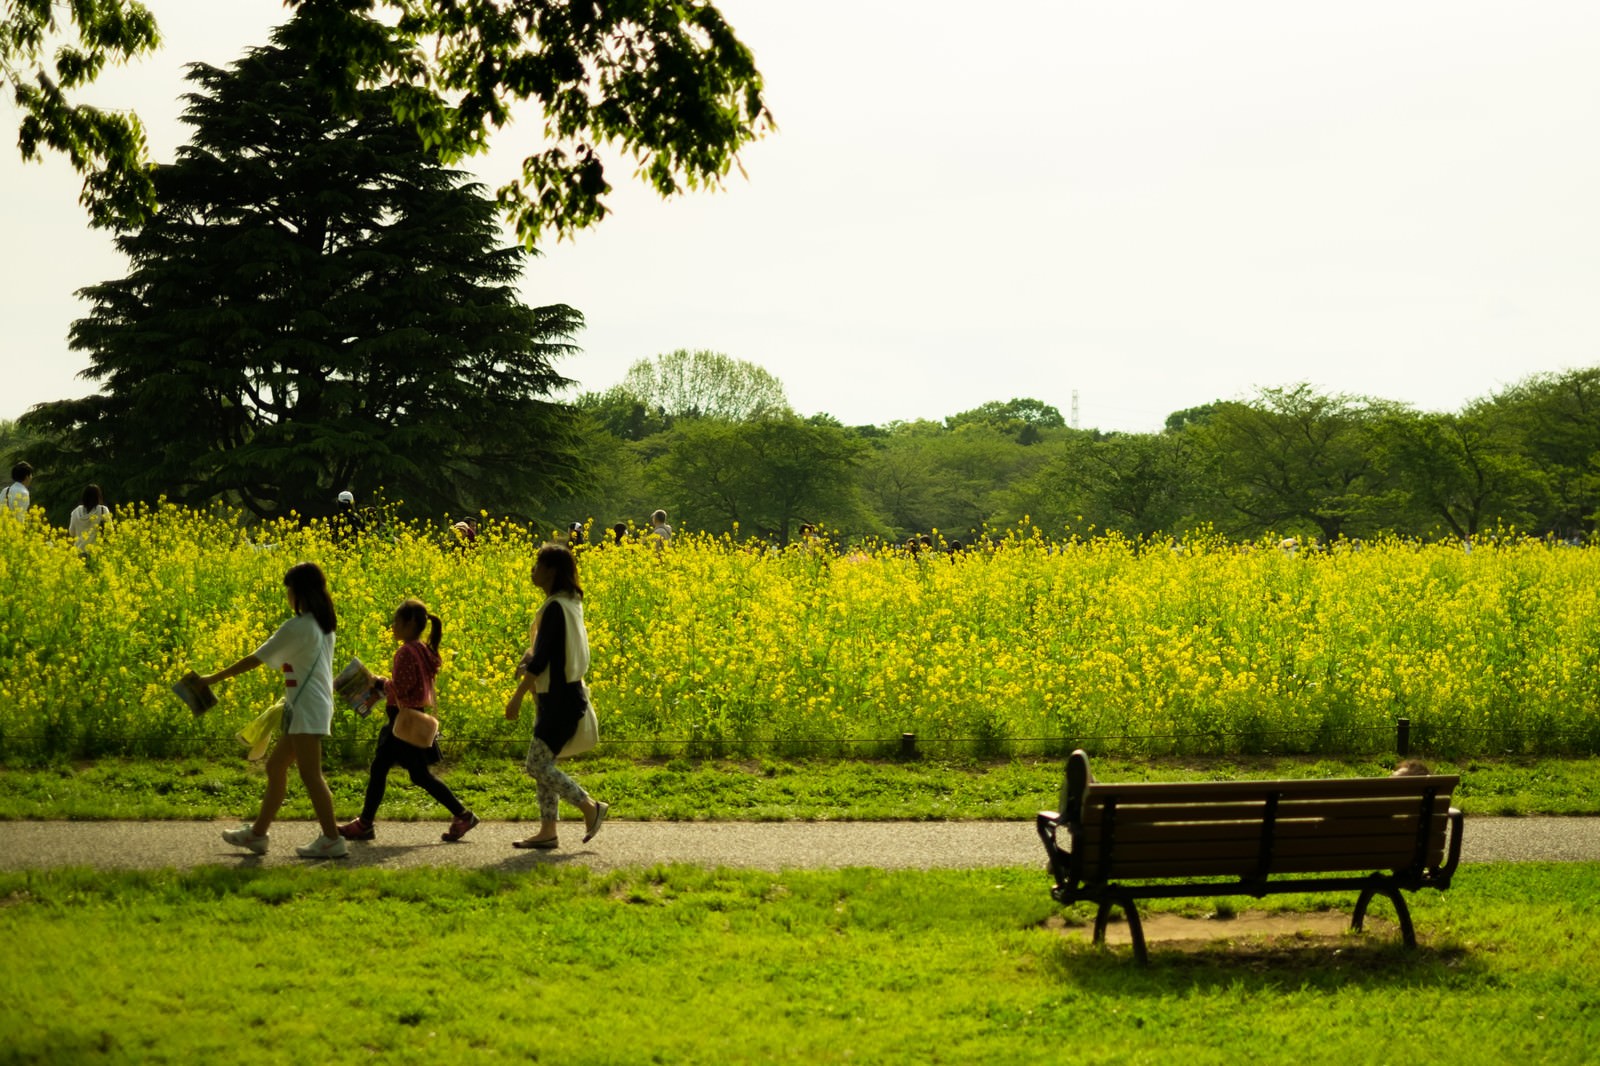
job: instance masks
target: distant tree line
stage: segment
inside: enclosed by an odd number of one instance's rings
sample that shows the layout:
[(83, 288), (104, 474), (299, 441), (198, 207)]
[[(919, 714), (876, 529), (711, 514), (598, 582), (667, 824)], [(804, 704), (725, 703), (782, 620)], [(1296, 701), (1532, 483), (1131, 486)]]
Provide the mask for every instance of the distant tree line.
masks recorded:
[[(559, 518), (608, 524), (668, 505), (681, 526), (789, 542), (804, 521), (821, 524), (843, 539), (892, 539), (937, 530), (948, 539), (965, 539), (1026, 520), (1050, 534), (1116, 532), (1132, 537), (1175, 535), (1206, 527), (1242, 540), (1270, 534), (1329, 540), (1394, 533), (1468, 538), (1504, 528), (1567, 538), (1591, 536), (1600, 513), (1600, 367), (1535, 376), (1453, 413), (1426, 412), (1380, 398), (1324, 393), (1307, 384), (1261, 389), (1248, 399), (1220, 401), (1173, 413), (1159, 433), (1114, 433), (1068, 428), (1058, 409), (1031, 397), (993, 402), (942, 419), (847, 427), (825, 414), (802, 418), (787, 407), (780, 384), (758, 367), (711, 352), (677, 352), (637, 364), (618, 388), (579, 397), (581, 452), (589, 472), (583, 491), (553, 502)], [(705, 398), (718, 395), (751, 398), (735, 409)]]
[[(676, 526), (787, 544), (810, 522), (842, 541), (893, 540), (929, 532), (966, 542), (1025, 520), (1049, 534), (1164, 536), (1208, 528), (1239, 540), (1275, 535), (1327, 541), (1381, 534), (1466, 538), (1503, 530), (1587, 540), (1600, 520), (1600, 367), (1533, 376), (1453, 413), (1423, 412), (1393, 401), (1321, 392), (1306, 384), (1261, 389), (1248, 399), (1219, 401), (1173, 413), (1159, 433), (1115, 433), (1068, 428), (1058, 409), (1033, 398), (993, 401), (946, 418), (850, 427), (823, 413), (804, 418), (790, 409), (781, 381), (754, 364), (712, 352), (677, 351), (635, 365), (620, 386), (579, 396), (562, 419), (561, 456), (566, 469), (530, 496), (521, 485), (474, 484), (469, 471), (456, 469), (454, 491), (494, 512), (563, 529), (573, 521), (592, 523), (592, 537), (619, 520), (641, 526), (654, 508), (666, 507)], [(41, 470), (35, 494), (52, 512), (69, 510), (91, 467)], [(0, 459), (60, 454), (33, 422), (0, 423)]]

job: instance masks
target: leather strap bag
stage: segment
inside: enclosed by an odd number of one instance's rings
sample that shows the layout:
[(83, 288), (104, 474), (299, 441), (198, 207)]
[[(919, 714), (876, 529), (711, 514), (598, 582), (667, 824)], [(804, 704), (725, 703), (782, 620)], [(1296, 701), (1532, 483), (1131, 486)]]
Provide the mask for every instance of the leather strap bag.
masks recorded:
[[(438, 718), (423, 709), (402, 707), (398, 712), (391, 731), (396, 739), (416, 747), (426, 749), (432, 747), (440, 731), (440, 724)], [(426, 690), (431, 698), (432, 687), (429, 681), (425, 664), (417, 652)]]
[(396, 739), (416, 747), (426, 749), (432, 747), (439, 733), (440, 725), (437, 717), (420, 709), (412, 708), (400, 708), (397, 714), (392, 730)]

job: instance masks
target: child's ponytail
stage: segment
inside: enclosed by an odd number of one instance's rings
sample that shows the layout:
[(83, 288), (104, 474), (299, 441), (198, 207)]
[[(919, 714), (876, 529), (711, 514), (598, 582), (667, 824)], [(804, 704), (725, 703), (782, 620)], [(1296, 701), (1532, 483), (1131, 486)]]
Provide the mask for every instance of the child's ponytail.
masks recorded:
[(430, 629), (428, 642), (430, 649), (437, 653), (441, 642), (442, 634), (442, 622), (437, 615), (429, 613), (427, 617)]

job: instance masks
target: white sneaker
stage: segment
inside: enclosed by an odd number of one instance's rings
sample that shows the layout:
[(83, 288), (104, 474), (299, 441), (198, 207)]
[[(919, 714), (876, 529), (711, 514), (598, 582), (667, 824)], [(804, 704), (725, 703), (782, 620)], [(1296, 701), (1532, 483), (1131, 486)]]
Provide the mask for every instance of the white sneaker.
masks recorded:
[(250, 825), (246, 824), (234, 829), (225, 831), (221, 834), (224, 841), (232, 845), (244, 848), (258, 855), (262, 855), (267, 852), (269, 844), (269, 834), (256, 835)]
[(320, 834), (319, 837), (309, 845), (297, 847), (297, 854), (304, 858), (320, 859), (343, 858), (348, 855), (348, 850), (345, 840), (338, 836), (330, 837)]

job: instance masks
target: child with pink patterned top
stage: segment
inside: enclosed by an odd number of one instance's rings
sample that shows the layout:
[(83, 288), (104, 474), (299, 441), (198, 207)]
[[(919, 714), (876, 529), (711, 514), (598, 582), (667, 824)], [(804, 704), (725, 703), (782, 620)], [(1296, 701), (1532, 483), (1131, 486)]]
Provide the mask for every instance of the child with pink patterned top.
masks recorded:
[[(345, 840), (371, 840), (375, 838), (375, 817), (385, 794), (389, 770), (398, 764), (409, 772), (411, 782), (426, 791), (452, 814), (452, 820), (441, 838), (448, 842), (459, 841), (480, 819), (464, 807), (447, 785), (434, 776), (429, 768), (442, 758), (436, 738), (428, 749), (412, 745), (394, 735), (393, 726), (401, 708), (428, 710), (435, 706), (433, 681), (442, 663), (438, 650), (442, 635), (442, 623), (420, 600), (409, 598), (398, 607), (391, 624), (392, 636), (401, 643), (394, 656), (390, 678), (384, 681), (387, 721), (381, 731), (370, 769), (362, 814), (338, 829)], [(424, 629), (430, 630), (427, 642), (421, 640)]]

